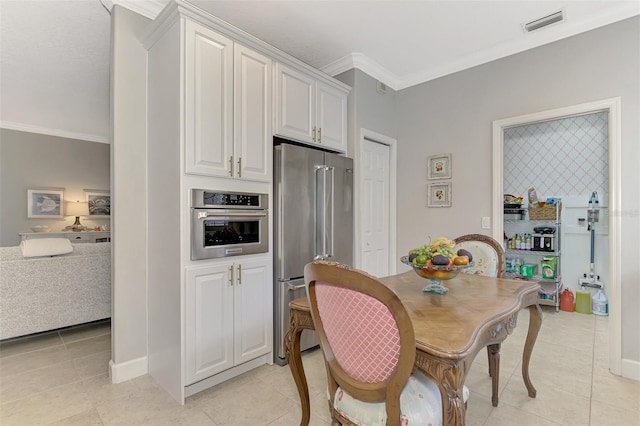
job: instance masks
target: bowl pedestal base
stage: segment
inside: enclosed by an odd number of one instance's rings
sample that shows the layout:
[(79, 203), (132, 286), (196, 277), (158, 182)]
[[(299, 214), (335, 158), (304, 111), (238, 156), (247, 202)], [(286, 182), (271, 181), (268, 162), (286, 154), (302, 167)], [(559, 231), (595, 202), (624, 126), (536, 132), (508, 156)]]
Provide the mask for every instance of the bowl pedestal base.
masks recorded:
[(441, 294), (445, 294), (447, 293), (449, 289), (448, 288), (443, 286), (441, 280), (432, 278), (431, 280), (430, 278), (430, 284), (426, 286), (422, 289), (423, 292), (430, 293)]

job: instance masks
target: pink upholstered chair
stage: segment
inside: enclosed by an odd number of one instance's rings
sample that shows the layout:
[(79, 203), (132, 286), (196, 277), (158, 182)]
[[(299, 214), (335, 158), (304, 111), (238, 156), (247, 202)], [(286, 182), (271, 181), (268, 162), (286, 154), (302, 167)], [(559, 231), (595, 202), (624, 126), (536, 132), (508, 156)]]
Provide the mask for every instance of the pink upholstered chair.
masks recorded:
[[(376, 278), (365, 273), (341, 264), (326, 262), (315, 262), (306, 265), (304, 273), (310, 307), (315, 329), (318, 334), (328, 376), (329, 406), (333, 421), (342, 424), (391, 425), (438, 425), (442, 423), (442, 403), (439, 389), (436, 384), (419, 372), (413, 370), (416, 349), (413, 326), (404, 306), (395, 294)], [(465, 387), (465, 400), (469, 393)]]

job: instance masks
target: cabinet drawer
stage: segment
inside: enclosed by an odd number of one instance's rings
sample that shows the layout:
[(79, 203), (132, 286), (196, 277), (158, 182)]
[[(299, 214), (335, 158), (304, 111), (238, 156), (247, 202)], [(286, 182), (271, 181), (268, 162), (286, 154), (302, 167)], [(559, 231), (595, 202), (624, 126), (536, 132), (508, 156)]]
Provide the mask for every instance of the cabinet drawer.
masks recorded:
[(73, 243), (87, 243), (91, 242), (91, 237), (88, 235), (78, 235), (70, 234), (72, 235), (67, 235), (66, 238), (70, 240)]

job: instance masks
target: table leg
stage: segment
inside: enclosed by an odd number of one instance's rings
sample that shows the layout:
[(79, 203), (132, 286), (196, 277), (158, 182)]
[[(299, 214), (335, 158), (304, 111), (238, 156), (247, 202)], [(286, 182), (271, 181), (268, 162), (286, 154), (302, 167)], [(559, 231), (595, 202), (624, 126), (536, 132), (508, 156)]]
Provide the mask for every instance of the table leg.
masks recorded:
[(290, 327), (284, 339), (284, 345), (285, 355), (288, 359), (289, 367), (297, 387), (301, 403), (302, 415), (300, 426), (308, 426), (310, 419), (310, 407), (308, 387), (303, 367), (300, 346), (300, 337), (304, 328), (298, 326), (298, 320), (296, 315), (292, 309), (290, 316)]
[(522, 373), (526, 388), (527, 388), (529, 397), (535, 398), (537, 393), (535, 388), (531, 382), (529, 375), (529, 364), (534, 345), (542, 323), (542, 311), (539, 305), (537, 303), (528, 307), (530, 315), (529, 326), (523, 354)]
[(501, 343), (493, 344), (487, 346), (488, 355), (489, 357), (489, 367), (490, 375), (492, 379), (492, 405), (497, 408), (498, 404), (498, 397), (499, 377), (500, 355)]
[(443, 425), (448, 426), (461, 426), (465, 424), (465, 408), (463, 396), (463, 390), (464, 380), (468, 371), (469, 366), (466, 360), (445, 360), (417, 350), (415, 363), (415, 367), (434, 381), (438, 386), (441, 392), (443, 411)]

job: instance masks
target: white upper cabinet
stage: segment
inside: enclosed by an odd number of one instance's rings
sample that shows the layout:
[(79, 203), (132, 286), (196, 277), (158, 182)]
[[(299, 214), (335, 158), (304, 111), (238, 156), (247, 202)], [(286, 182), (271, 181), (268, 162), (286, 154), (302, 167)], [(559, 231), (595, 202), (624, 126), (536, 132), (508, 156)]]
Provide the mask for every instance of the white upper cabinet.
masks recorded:
[(185, 173), (219, 177), (230, 177), (261, 181), (270, 181), (271, 105), (272, 61), (267, 57), (235, 43), (230, 39), (191, 21), (186, 21), (185, 42), (185, 137)]
[(234, 50), (234, 153), (236, 161), (234, 171), (235, 177), (259, 181), (271, 181), (272, 111), (272, 62), (269, 58), (236, 43)]
[(230, 160), (233, 154), (233, 41), (217, 33), (187, 20), (185, 42), (185, 113), (186, 157), (185, 172), (188, 173), (215, 176), (230, 176), (231, 166)]
[(315, 143), (315, 80), (306, 74), (276, 62), (276, 76), (277, 80), (276, 87), (276, 100), (277, 104), (276, 111), (276, 134), (289, 137), (306, 143)]
[(341, 152), (347, 152), (347, 92), (320, 81), (305, 73), (280, 63), (276, 63), (276, 123), (275, 134), (310, 144), (318, 144), (330, 149)]
[(327, 84), (320, 82), (316, 82), (317, 128), (317, 132), (316, 136), (317, 142), (326, 147), (342, 152), (347, 152), (347, 94)]

